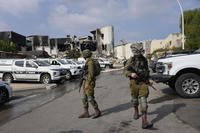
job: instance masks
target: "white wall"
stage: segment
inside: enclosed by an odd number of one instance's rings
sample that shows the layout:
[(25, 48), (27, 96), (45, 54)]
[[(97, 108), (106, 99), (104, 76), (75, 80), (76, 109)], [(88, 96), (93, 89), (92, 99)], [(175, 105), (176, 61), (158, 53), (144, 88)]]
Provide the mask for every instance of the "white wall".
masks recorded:
[(125, 59), (123, 58), (129, 59), (132, 55), (133, 57), (132, 51), (130, 47), (132, 44), (133, 43), (126, 43), (128, 44), (117, 46), (115, 46), (115, 57), (117, 57), (119, 59)]
[(102, 44), (107, 45), (107, 51), (102, 51), (104, 54), (109, 55), (115, 51), (113, 51), (114, 49), (114, 30), (113, 26), (107, 26), (102, 28), (101, 27), (100, 32), (105, 35), (103, 36), (105, 37), (101, 38), (101, 43), (100, 44), (104, 43)]

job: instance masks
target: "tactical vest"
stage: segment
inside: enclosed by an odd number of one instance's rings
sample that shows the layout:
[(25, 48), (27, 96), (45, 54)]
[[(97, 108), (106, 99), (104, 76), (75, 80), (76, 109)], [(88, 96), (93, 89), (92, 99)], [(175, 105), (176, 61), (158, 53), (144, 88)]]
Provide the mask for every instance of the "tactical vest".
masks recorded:
[(144, 82), (148, 81), (149, 77), (149, 74), (148, 63), (146, 59), (143, 55), (140, 55), (132, 57), (131, 65), (133, 72), (135, 72), (138, 76), (139, 77), (135, 79), (139, 82)]

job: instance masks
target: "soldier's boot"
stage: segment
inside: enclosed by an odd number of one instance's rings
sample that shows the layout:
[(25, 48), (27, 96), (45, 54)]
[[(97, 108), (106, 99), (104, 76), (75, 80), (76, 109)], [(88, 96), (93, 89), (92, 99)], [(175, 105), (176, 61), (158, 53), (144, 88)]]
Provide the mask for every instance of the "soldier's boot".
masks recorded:
[(95, 108), (95, 113), (93, 117), (91, 118), (94, 119), (95, 119), (101, 116), (101, 110), (100, 112), (99, 108)]
[(139, 115), (138, 106), (134, 107), (134, 113), (133, 117), (135, 120), (139, 119)]
[(153, 127), (153, 123), (148, 122), (147, 119), (147, 113), (144, 113), (142, 116), (142, 128), (145, 129), (149, 129)]
[(89, 113), (88, 108), (84, 108), (84, 112), (77, 118), (89, 118), (90, 117)]

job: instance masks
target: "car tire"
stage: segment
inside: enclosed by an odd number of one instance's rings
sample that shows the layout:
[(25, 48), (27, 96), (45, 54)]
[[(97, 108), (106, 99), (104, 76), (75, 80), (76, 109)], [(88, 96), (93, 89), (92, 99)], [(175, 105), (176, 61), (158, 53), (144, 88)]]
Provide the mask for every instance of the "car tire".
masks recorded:
[(67, 80), (71, 79), (72, 75), (70, 71), (67, 71), (66, 74), (66, 78)]
[(41, 77), (41, 83), (46, 84), (52, 83), (51, 82), (51, 78), (49, 74), (43, 74)]
[(5, 74), (4, 73), (3, 80), (4, 81), (10, 83), (14, 82), (13, 81), (13, 76), (9, 73)]
[(9, 98), (8, 97), (8, 93), (6, 89), (0, 89), (0, 105), (1, 105), (7, 102)]
[(175, 83), (175, 87), (176, 91), (181, 97), (190, 98), (195, 98), (200, 96), (200, 76), (196, 74), (192, 73), (185, 73), (187, 74), (182, 74), (182, 75), (178, 77)]

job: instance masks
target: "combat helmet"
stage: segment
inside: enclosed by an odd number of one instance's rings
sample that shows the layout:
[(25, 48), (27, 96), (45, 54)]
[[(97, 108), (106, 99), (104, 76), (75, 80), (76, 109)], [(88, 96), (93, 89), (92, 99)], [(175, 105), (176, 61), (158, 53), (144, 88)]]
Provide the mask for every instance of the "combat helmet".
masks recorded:
[(87, 49), (83, 51), (82, 54), (83, 58), (90, 58), (92, 56), (92, 52), (89, 50)]
[(141, 43), (135, 43), (137, 44), (132, 44), (130, 47), (132, 51), (133, 54), (136, 55), (140, 55), (144, 53), (143, 44)]

